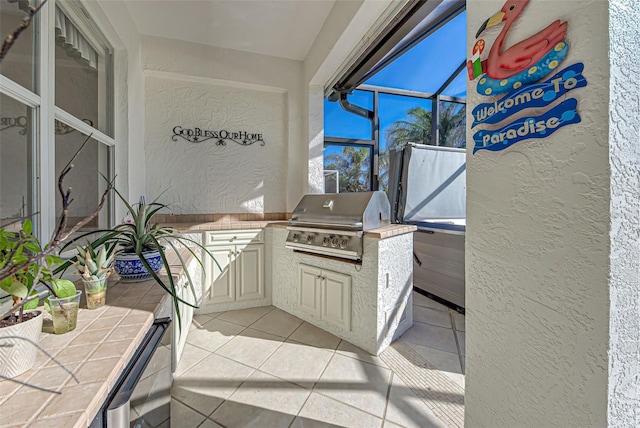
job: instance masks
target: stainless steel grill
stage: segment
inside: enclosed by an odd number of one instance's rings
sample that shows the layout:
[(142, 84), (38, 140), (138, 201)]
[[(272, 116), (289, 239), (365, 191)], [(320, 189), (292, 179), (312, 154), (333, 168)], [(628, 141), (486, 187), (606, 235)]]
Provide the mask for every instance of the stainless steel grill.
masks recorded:
[(362, 240), (363, 232), (389, 224), (390, 214), (390, 205), (386, 194), (381, 191), (372, 192), (335, 194), (319, 194), (305, 195), (294, 210), (288, 228), (289, 232), (286, 241), (286, 247), (295, 250), (355, 260), (361, 260), (363, 252), (363, 244)]

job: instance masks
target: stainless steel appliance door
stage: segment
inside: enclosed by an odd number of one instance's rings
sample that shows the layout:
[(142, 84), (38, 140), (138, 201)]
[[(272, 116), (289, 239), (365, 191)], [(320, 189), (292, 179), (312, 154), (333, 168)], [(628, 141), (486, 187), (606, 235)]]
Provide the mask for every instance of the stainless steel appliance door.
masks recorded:
[(163, 341), (163, 337), (168, 329), (171, 322), (170, 317), (156, 320), (136, 352), (130, 364), (125, 370), (111, 395), (104, 415), (103, 426), (109, 428), (156, 427), (167, 421), (170, 417), (171, 358), (170, 339)]

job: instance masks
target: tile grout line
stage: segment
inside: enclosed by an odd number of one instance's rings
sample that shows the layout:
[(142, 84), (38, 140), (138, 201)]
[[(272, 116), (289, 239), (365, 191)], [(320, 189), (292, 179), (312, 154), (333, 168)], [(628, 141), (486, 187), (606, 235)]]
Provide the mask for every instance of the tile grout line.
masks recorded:
[[(300, 413), (304, 407), (315, 390), (318, 383), (326, 371), (329, 365), (335, 356), (338, 351), (334, 350), (331, 357), (327, 363), (318, 377), (318, 379), (314, 382), (312, 386), (309, 394), (302, 405), (289, 425), (290, 428), (298, 417), (299, 417)], [(341, 339), (336, 349), (342, 341)]]
[(450, 317), (454, 336), (457, 350), (458, 357), (458, 361), (460, 365), (461, 371), (463, 375), (465, 371), (463, 365), (461, 350), (457, 333), (457, 330), (455, 324), (455, 316), (452, 310), (449, 310)]
[(391, 369), (391, 374), (389, 380), (389, 384), (387, 390), (385, 404), (382, 420), (382, 426), (384, 426), (384, 422), (386, 419), (388, 409), (389, 405), (391, 391), (395, 374)]

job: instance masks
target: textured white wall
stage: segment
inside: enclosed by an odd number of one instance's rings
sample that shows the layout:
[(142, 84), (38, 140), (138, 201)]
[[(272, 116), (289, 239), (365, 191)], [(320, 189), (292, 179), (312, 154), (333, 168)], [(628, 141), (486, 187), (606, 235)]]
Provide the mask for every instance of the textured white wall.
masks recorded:
[(640, 89), (638, 85), (637, 71), (640, 67), (637, 53), (640, 49), (640, 3), (636, 0), (616, 0), (609, 2), (610, 72), (610, 120), (609, 133), (611, 176), (611, 217), (610, 294), (611, 306), (609, 330), (610, 334), (609, 359), (609, 395), (608, 422), (611, 427), (640, 427), (640, 263), (640, 134)]
[[(589, 86), (570, 92), (577, 100), (582, 123), (565, 127), (546, 139), (520, 142), (501, 152), (481, 151), (472, 156), (472, 132), (468, 132), (467, 184), (466, 283), (467, 319), (466, 393), (466, 427), (527, 426), (604, 426), (607, 422), (607, 381), (609, 317), (609, 183), (608, 116), (609, 112), (608, 5), (605, 1), (555, 1), (531, 0), (508, 35), (507, 47), (540, 30), (555, 19), (568, 20), (569, 55), (562, 66), (583, 61)], [(482, 22), (503, 6), (503, 0), (467, 2), (468, 58), (477, 31)], [(468, 84), (468, 114), (481, 100), (475, 93), (475, 84)]]
[[(272, 296), (273, 305), (330, 332), (375, 355), (382, 351), (391, 341), (409, 297), (412, 286), (412, 250), (413, 234), (405, 234), (382, 240), (364, 236), (363, 263), (357, 267), (353, 264), (293, 251), (284, 246), (288, 231), (280, 228), (272, 228), (270, 251), (273, 265), (271, 280), (273, 285)], [(351, 328), (349, 332), (333, 324), (314, 317), (299, 309), (298, 276), (299, 263), (349, 275), (353, 278), (351, 295), (352, 303)], [(412, 312), (407, 313), (409, 327), (412, 322)]]
[[(150, 197), (166, 191), (162, 200), (172, 203), (174, 214), (261, 212), (284, 212), (286, 208), (287, 167), (286, 114), (286, 95), (282, 93), (237, 88), (206, 83), (151, 77), (146, 77), (146, 140), (147, 190)], [(266, 145), (258, 143), (243, 147), (229, 140), (225, 146), (219, 146), (214, 139), (195, 144), (178, 137), (174, 142), (172, 129), (176, 126), (209, 130), (243, 131), (262, 134)]]
[[(253, 129), (266, 135), (268, 130), (260, 122), (265, 116), (277, 119), (282, 112), (284, 120), (269, 126), (268, 131), (272, 132), (273, 126), (285, 125), (279, 141), (270, 140), (264, 148), (269, 151), (280, 150), (278, 154), (269, 153), (269, 161), (276, 155), (288, 160), (283, 167), (282, 163), (264, 164), (261, 171), (244, 170), (239, 173), (238, 164), (223, 165), (224, 169), (217, 172), (226, 172), (229, 177), (235, 176), (237, 181), (241, 184), (243, 176), (268, 172), (263, 178), (267, 181), (272, 174), (285, 174), (285, 185), (278, 190), (285, 197), (285, 205), (279, 211), (292, 210), (298, 202), (304, 191), (306, 180), (303, 171), (307, 160), (301, 135), (304, 118), (300, 110), (302, 67), (301, 62), (185, 42), (154, 37), (143, 37), (143, 67), (147, 76), (172, 78), (180, 87), (179, 81), (208, 82), (213, 85), (226, 86), (235, 91), (252, 90), (259, 98), (262, 93), (284, 92), (284, 104), (278, 100), (273, 107), (261, 104), (260, 111), (252, 110), (258, 115), (255, 119), (244, 114), (235, 118), (229, 117), (224, 120), (245, 123), (242, 129)], [(196, 103), (202, 110), (194, 108), (190, 119), (197, 117), (211, 119), (213, 112), (225, 107), (226, 100), (218, 99), (222, 104), (217, 105), (212, 99), (209, 104)], [(184, 213), (206, 213), (204, 209), (197, 204)], [(247, 212), (241, 204), (235, 207), (225, 204), (231, 212)], [(147, 183), (151, 182), (158, 172), (147, 169)], [(242, 147), (244, 153), (254, 153), (255, 147)], [(154, 120), (155, 113), (146, 111), (147, 120)], [(203, 122), (195, 121), (193, 126), (205, 128)], [(147, 146), (153, 143), (148, 134), (145, 139)], [(182, 113), (189, 109), (190, 105), (181, 105)], [(261, 103), (264, 98), (260, 98), (254, 103), (254, 107)], [(217, 196), (234, 198), (232, 194), (223, 194)], [(181, 155), (181, 151), (173, 151), (176, 157)], [(147, 108), (154, 108), (147, 99)], [(253, 103), (245, 97), (244, 102)], [(237, 109), (239, 105), (235, 104), (231, 108)], [(149, 188), (147, 194), (153, 195)]]

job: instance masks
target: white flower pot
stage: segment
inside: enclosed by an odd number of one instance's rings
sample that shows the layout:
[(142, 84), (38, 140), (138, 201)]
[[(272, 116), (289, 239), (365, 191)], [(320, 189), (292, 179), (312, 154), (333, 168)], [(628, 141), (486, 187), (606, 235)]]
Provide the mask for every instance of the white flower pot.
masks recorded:
[(19, 375), (32, 368), (36, 360), (42, 327), (43, 321), (43, 315), (41, 311), (24, 311), (27, 312), (37, 312), (38, 316), (25, 322), (6, 327), (0, 328), (0, 375), (11, 378)]

